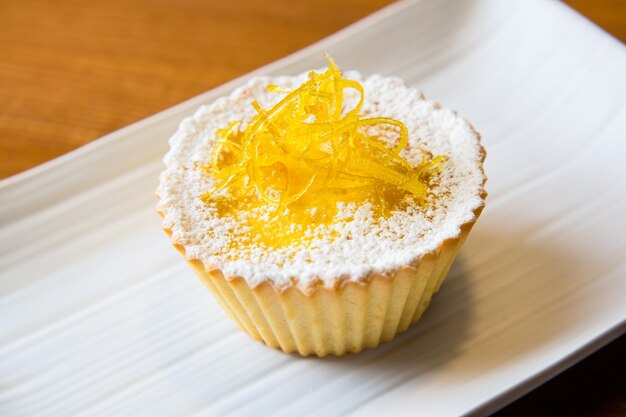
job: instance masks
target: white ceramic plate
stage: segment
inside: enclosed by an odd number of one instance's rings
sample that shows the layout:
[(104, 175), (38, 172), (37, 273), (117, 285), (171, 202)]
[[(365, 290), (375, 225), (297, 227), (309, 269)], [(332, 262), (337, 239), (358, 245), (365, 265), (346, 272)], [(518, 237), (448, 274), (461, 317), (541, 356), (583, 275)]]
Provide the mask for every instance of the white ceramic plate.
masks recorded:
[(344, 68), (400, 76), (475, 123), (487, 147), (488, 205), (446, 282), (422, 321), (393, 342), (358, 355), (322, 359), (293, 357), (257, 344), (234, 326), (168, 243), (154, 209), (154, 191), (168, 137), (182, 118), (241, 83), (248, 75), (93, 143), (48, 164), (0, 182), (0, 416), (100, 416), (323, 415), (407, 415), (446, 416), (488, 413), (517, 397), (623, 332), (626, 314), (626, 48), (557, 1), (446, 1), (396, 3), (322, 42), (255, 72), (271, 74), (293, 74), (323, 65), (322, 50), (328, 50)]

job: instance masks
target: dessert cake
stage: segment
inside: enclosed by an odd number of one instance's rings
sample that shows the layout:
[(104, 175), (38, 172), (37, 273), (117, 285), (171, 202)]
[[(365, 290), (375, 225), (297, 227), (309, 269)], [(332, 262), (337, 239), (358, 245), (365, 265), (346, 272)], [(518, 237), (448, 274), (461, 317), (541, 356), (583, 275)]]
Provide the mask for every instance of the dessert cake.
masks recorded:
[(374, 75), (366, 77), (353, 70), (342, 74), (330, 57), (328, 69), (294, 76), (255, 77), (232, 93), (198, 109), (194, 115), (184, 120), (172, 138), (157, 192), (159, 213), (166, 233), (231, 318), (253, 338), (284, 351), (320, 355), (356, 352), (389, 340), (420, 318), (448, 271), (463, 242), (484, 206), (486, 178), (482, 166), (485, 155), (477, 131), (457, 114), (424, 97), (417, 89), (405, 86), (399, 78)]

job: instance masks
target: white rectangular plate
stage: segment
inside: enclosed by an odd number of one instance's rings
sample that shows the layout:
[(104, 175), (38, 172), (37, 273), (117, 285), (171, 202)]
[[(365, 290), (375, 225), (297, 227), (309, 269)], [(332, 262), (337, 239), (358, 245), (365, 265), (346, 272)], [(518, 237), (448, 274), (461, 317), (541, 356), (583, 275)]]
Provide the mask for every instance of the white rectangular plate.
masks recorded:
[(490, 195), (486, 209), (446, 281), (423, 320), (393, 342), (357, 355), (320, 359), (286, 355), (255, 342), (235, 327), (168, 243), (154, 209), (154, 189), (169, 136), (183, 117), (243, 82), (250, 74), (148, 119), (121, 130), (61, 158), (0, 183), (0, 416), (88, 416), (339, 415), (404, 415), (447, 416), (487, 413), (520, 395), (624, 331), (626, 315), (626, 56), (625, 47), (561, 4), (549, 1), (447, 1), (397, 3), (309, 48), (259, 70), (253, 74), (293, 74), (323, 65), (322, 50), (329, 51), (343, 68), (399, 76), (472, 121), (483, 136)]

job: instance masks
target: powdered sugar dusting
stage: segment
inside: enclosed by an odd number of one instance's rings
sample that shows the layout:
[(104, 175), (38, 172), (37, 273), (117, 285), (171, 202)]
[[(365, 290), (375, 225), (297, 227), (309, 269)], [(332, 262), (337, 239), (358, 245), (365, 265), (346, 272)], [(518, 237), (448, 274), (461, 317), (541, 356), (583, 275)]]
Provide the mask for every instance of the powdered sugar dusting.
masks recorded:
[[(184, 246), (188, 259), (198, 259), (206, 265), (220, 270), (228, 277), (243, 277), (251, 287), (268, 280), (276, 289), (296, 284), (302, 288), (318, 285), (333, 286), (341, 280), (358, 280), (373, 273), (386, 273), (416, 260), (435, 249), (442, 241), (459, 235), (461, 225), (474, 219), (473, 211), (484, 204), (482, 196), (484, 177), (481, 166), (483, 152), (476, 133), (470, 125), (450, 110), (440, 109), (437, 103), (426, 100), (418, 90), (406, 87), (399, 78), (375, 76), (364, 78), (356, 72), (347, 72), (343, 75), (363, 83), (365, 94), (363, 112), (371, 116), (388, 116), (403, 121), (409, 130), (409, 144), (402, 155), (414, 164), (420, 162), (423, 147), (435, 155), (446, 154), (449, 160), (434, 180), (428, 205), (413, 204), (403, 210), (394, 212), (387, 218), (374, 218), (371, 203), (340, 205), (336, 223), (317, 226), (304, 243), (278, 248), (270, 248), (238, 241), (239, 224), (231, 217), (219, 216), (214, 208), (201, 201), (200, 197), (214, 186), (214, 179), (198, 167), (209, 160), (217, 128), (223, 128), (234, 120), (250, 120), (256, 113), (251, 104), (255, 99), (266, 109), (281, 99), (280, 95), (266, 91), (267, 84), (276, 84), (285, 88), (295, 88), (307, 79), (305, 74), (294, 77), (256, 77), (231, 94), (199, 109), (194, 116), (184, 120), (170, 142), (171, 148), (164, 160), (166, 167), (160, 177), (158, 210), (163, 216), (163, 227), (171, 231), (171, 239), (174, 244)], [(356, 93), (346, 90), (346, 107), (351, 107), (357, 98)]]

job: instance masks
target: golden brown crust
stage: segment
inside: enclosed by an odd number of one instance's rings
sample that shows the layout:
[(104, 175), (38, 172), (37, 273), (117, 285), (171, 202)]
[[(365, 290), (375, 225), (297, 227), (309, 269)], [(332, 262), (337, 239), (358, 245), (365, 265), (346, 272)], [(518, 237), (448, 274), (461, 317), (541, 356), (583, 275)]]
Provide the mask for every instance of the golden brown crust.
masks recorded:
[(304, 356), (313, 354), (319, 356), (354, 353), (392, 339), (420, 318), (440, 284), (471, 227), (469, 223), (457, 239), (450, 239), (443, 243), (439, 251), (424, 256), (418, 265), (398, 268), (391, 276), (377, 274), (371, 276), (367, 284), (360, 282), (350, 282), (338, 288), (319, 287), (315, 292), (306, 293), (295, 287), (278, 292), (267, 281), (251, 288), (243, 278), (227, 279), (218, 270), (206, 271), (202, 263), (196, 260), (187, 260), (201, 280), (213, 294), (222, 307), (238, 326), (256, 340), (289, 353), (296, 352)]
[[(428, 306), (432, 297), (438, 290), (461, 246), (484, 208), (484, 204), (473, 210), (474, 219), (461, 225), (459, 236), (442, 241), (438, 248), (410, 264), (399, 268), (389, 274), (371, 274), (366, 280), (348, 281), (333, 287), (318, 286), (303, 290), (297, 286), (277, 290), (268, 281), (251, 288), (243, 277), (225, 277), (218, 269), (208, 268), (198, 259), (187, 259), (183, 245), (174, 244), (175, 248), (182, 254), (222, 307), (238, 326), (256, 340), (288, 353), (296, 352), (303, 356), (312, 355), (322, 356), (355, 353), (391, 340), (418, 320)], [(485, 198), (487, 193), (483, 190), (480, 197)], [(171, 235), (171, 231), (166, 229), (166, 234)]]

